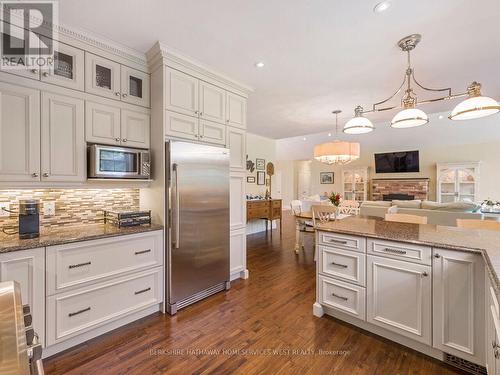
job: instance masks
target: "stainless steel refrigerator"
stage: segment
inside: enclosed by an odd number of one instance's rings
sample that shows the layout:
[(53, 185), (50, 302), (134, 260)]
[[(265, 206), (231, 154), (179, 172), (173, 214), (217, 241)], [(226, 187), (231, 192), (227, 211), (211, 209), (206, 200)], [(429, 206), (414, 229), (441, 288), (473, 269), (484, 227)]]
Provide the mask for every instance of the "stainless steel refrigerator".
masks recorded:
[(167, 225), (165, 246), (166, 276), (166, 309), (168, 313), (174, 314), (180, 309), (213, 294), (229, 288), (229, 182), (229, 150), (225, 148), (178, 141), (167, 141), (166, 146), (166, 163)]

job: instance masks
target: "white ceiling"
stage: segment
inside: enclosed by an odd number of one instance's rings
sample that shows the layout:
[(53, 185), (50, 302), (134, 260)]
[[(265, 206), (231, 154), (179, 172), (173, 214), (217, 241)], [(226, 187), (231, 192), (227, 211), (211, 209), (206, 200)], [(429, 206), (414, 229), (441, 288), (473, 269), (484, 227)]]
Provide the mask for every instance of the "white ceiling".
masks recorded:
[[(146, 51), (158, 40), (255, 89), (249, 100), (249, 131), (273, 138), (282, 138), (326, 131), (332, 128), (334, 121), (330, 111), (338, 108), (344, 110), (339, 120), (342, 124), (348, 119), (357, 103), (367, 107), (373, 102), (386, 98), (400, 85), (405, 69), (405, 57), (395, 45), (400, 38), (413, 33), (422, 33), (423, 39), (413, 55), (416, 76), (423, 84), (433, 87), (451, 86), (455, 91), (463, 91), (473, 79), (482, 82), (484, 94), (500, 99), (500, 28), (500, 0), (393, 0), (391, 8), (386, 13), (376, 14), (371, 11), (378, 0), (180, 0), (60, 0), (60, 19), (63, 24), (91, 31), (142, 52)], [(424, 108), (429, 113), (450, 110), (457, 102), (453, 101), (430, 105)], [(391, 112), (369, 116), (375, 122), (387, 122), (395, 114)], [(255, 61), (264, 61), (266, 65), (261, 70), (254, 67)], [(380, 137), (376, 132), (369, 136)]]

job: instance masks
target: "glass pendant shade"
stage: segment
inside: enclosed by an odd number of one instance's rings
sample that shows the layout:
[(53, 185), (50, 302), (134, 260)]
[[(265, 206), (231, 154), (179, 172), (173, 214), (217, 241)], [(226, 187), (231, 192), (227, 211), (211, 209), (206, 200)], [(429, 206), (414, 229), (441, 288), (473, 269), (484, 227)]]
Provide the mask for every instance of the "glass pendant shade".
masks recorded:
[(360, 158), (360, 143), (355, 143), (342, 141), (336, 140), (338, 141), (329, 142), (321, 144), (315, 146), (314, 151), (314, 158), (319, 161), (323, 163), (330, 164), (336, 164), (343, 165), (351, 162)]
[(343, 132), (347, 134), (363, 134), (368, 133), (374, 130), (374, 126), (370, 120), (364, 117), (360, 116), (355, 116), (344, 125)]
[(408, 128), (421, 126), (427, 124), (429, 121), (427, 114), (421, 110), (416, 108), (408, 108), (401, 111), (395, 115), (391, 122), (391, 127), (396, 128)]
[(465, 120), (476, 119), (498, 113), (500, 110), (500, 106), (498, 102), (491, 98), (483, 96), (475, 96), (467, 99), (463, 101), (456, 106), (451, 113), (452, 114), (448, 117), (452, 120)]

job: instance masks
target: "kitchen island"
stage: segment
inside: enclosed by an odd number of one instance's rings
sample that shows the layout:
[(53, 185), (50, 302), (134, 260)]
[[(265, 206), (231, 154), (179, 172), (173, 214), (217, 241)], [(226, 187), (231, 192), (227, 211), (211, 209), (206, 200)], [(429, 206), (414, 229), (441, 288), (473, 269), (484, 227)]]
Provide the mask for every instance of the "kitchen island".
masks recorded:
[(490, 336), (496, 335), (495, 324), (484, 335), (490, 317), (500, 327), (498, 303), (500, 264), (500, 233), (492, 231), (472, 230), (443, 226), (388, 222), (380, 218), (356, 216), (316, 225), (316, 243), (318, 256), (316, 298), (313, 308), (314, 315), (320, 317), (327, 314), (446, 362), (473, 370), (481, 366), (491, 367), (499, 348), (495, 339), (490, 340)]

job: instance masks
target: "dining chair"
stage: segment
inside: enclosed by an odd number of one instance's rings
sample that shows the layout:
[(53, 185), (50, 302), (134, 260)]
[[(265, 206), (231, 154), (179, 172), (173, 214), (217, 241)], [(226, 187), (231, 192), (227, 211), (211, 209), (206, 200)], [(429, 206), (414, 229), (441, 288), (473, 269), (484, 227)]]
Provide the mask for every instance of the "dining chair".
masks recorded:
[(343, 200), (338, 207), (339, 211), (337, 211), (341, 214), (354, 215), (358, 215), (360, 211), (360, 204), (358, 201), (348, 200)]
[(292, 212), (295, 216), (299, 215), (302, 211), (302, 204), (300, 200), (292, 200), (290, 203), (291, 208)]
[(428, 220), (426, 216), (422, 216), (406, 214), (385, 214), (385, 219), (386, 221), (397, 222), (407, 223), (420, 224), (427, 224)]
[(333, 205), (315, 205), (313, 206), (312, 207), (312, 213), (313, 225), (315, 226), (317, 225), (317, 221), (319, 221), (319, 223), (324, 224), (331, 220), (333, 216), (338, 209), (339, 208)]
[(476, 229), (493, 230), (500, 231), (500, 222), (492, 220), (465, 219), (457, 219), (457, 227), (461, 228), (472, 229)]

